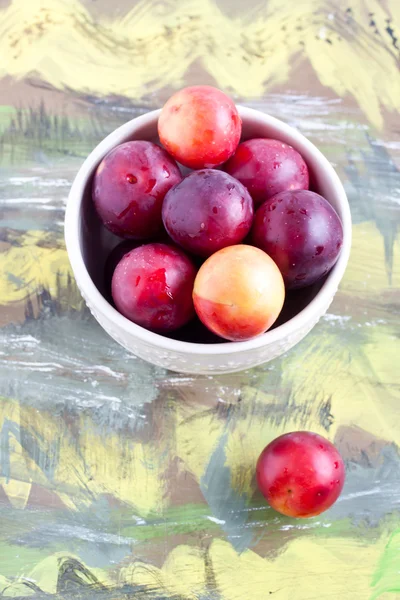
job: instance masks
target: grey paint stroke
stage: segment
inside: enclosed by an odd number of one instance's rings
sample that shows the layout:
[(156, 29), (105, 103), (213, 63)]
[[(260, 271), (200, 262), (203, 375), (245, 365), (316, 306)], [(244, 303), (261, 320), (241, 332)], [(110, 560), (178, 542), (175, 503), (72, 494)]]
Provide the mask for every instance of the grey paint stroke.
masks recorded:
[(36, 408), (58, 414), (65, 410), (72, 411), (89, 411), (93, 420), (98, 426), (115, 430), (126, 428), (133, 430), (142, 426), (145, 418), (145, 407), (158, 396), (158, 388), (154, 384), (155, 368), (130, 354), (110, 338), (91, 317), (76, 315), (72, 318), (54, 315), (50, 318), (28, 321), (22, 326), (8, 326), (0, 330), (0, 396), (7, 398), (17, 398), (22, 403), (34, 404)]
[(226, 456), (225, 449), (228, 437), (229, 423), (229, 418), (228, 418), (225, 432), (221, 436), (219, 442), (214, 450), (204, 474), (200, 482), (200, 487), (214, 518), (218, 519), (221, 529), (226, 533), (228, 540), (239, 553), (250, 546), (253, 538), (253, 531), (246, 529), (246, 522), (248, 518), (247, 512), (244, 510), (249, 500), (244, 494), (240, 494), (233, 489), (231, 485), (231, 471), (226, 465)]

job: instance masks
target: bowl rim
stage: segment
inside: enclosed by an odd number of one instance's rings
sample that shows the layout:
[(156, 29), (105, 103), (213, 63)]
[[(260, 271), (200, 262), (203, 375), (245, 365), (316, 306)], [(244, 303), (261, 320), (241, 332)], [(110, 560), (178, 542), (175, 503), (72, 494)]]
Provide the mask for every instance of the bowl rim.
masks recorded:
[(139, 128), (157, 123), (161, 109), (150, 111), (127, 122), (112, 132), (97, 145), (82, 164), (71, 187), (66, 208), (64, 229), (67, 252), (73, 272), (84, 299), (88, 298), (93, 305), (117, 328), (124, 331), (138, 340), (148, 344), (157, 346), (161, 350), (177, 352), (182, 354), (215, 356), (222, 355), (232, 355), (278, 343), (313, 320), (316, 314), (320, 314), (318, 306), (328, 306), (333, 297), (344, 274), (349, 258), (351, 246), (352, 226), (350, 208), (344, 188), (333, 166), (317, 147), (296, 129), (282, 121), (259, 110), (237, 105), (238, 111), (242, 120), (258, 121), (276, 128), (307, 150), (308, 154), (312, 156), (324, 171), (324, 176), (328, 178), (330, 185), (334, 187), (340, 204), (340, 216), (343, 227), (343, 244), (339, 258), (321, 288), (307, 306), (296, 315), (281, 325), (247, 341), (229, 342), (230, 341), (208, 344), (176, 340), (148, 330), (130, 321), (116, 310), (102, 295), (92, 280), (84, 262), (80, 244), (80, 211), (83, 197), (87, 182), (102, 159), (111, 149), (123, 142)]

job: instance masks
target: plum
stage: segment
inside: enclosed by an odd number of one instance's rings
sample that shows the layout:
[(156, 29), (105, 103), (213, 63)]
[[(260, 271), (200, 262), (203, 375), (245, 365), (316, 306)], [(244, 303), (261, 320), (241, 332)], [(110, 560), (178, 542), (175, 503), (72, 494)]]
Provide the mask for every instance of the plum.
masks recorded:
[(92, 191), (94, 204), (101, 220), (108, 229), (120, 237), (133, 239), (146, 240), (159, 235), (162, 230), (162, 221), (161, 216), (162, 204), (165, 194), (182, 179), (180, 171), (174, 160), (167, 153), (164, 149), (149, 141), (132, 141), (117, 146), (102, 160), (95, 173)]
[(328, 509), (338, 498), (343, 488), (345, 477), (345, 469), (343, 461), (338, 451), (333, 444), (320, 435), (306, 431), (287, 433), (275, 439), (264, 449), (258, 460), (256, 473), (259, 489), (273, 508), (286, 516), (303, 518), (315, 516)]
[(252, 229), (252, 240), (255, 245), (270, 255), (281, 270), (287, 289), (294, 289), (308, 286), (316, 282), (329, 272), (337, 260), (343, 243), (343, 229), (340, 219), (333, 207), (321, 196), (312, 191), (300, 190), (299, 191), (283, 192), (266, 201), (256, 212)]
[(171, 96), (164, 106), (159, 117), (158, 130), (161, 142), (170, 154), (180, 163), (191, 169), (210, 168), (223, 164), (235, 152), (241, 136), (241, 120), (235, 105), (232, 100), (221, 91), (213, 87), (204, 85), (184, 88)]
[(254, 247), (245, 245), (235, 245), (220, 250), (207, 259), (200, 268), (195, 280), (193, 295), (195, 309), (199, 318), (213, 333), (227, 340), (236, 341), (248, 340), (265, 332), (276, 320), (283, 306), (285, 292), (283, 280), (279, 270), (271, 258), (262, 251)]
[(188, 251), (200, 256), (206, 257), (226, 246), (238, 244), (246, 237), (250, 230), (253, 217), (253, 202), (245, 187), (229, 175), (221, 171), (209, 169), (205, 169), (191, 173), (177, 185), (168, 192), (163, 202), (162, 215), (164, 226), (170, 237), (178, 244)]
[(189, 322), (195, 314), (192, 297), (196, 269), (192, 262), (181, 249), (163, 243), (153, 243), (140, 246), (125, 254), (115, 269), (112, 281), (112, 296), (117, 310), (131, 321), (148, 329), (158, 332), (169, 332), (175, 330)]
[(278, 193), (286, 190), (309, 189), (309, 174), (307, 166), (301, 155), (293, 147), (278, 140), (263, 138), (255, 138), (241, 143), (232, 157), (223, 168), (241, 182), (249, 191), (256, 206)]

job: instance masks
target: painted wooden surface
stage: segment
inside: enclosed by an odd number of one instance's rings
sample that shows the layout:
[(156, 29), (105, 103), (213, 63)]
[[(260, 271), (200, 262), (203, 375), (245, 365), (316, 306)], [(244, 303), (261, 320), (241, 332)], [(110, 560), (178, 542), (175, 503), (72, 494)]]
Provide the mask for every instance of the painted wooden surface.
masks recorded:
[[(0, 0), (0, 525), (0, 597), (216, 600), (364, 600), (400, 598), (400, 289), (400, 119), (400, 6), (397, 0), (246, 0), (115, 0)], [(161, 105), (171, 91), (188, 83), (213, 83), (243, 103), (264, 110), (296, 126), (327, 154), (346, 185), (354, 221), (354, 244), (348, 271), (328, 315), (294, 351), (269, 365), (233, 376), (192, 378), (162, 371), (130, 356), (99, 328), (83, 305), (70, 271), (63, 240), (63, 218), (67, 192), (80, 163), (96, 143), (117, 125), (146, 110)], [(319, 517), (304, 522), (283, 518), (265, 506), (255, 487), (254, 466), (258, 453), (275, 435), (298, 428), (318, 431), (336, 443), (346, 460), (348, 476), (343, 495), (333, 509)]]

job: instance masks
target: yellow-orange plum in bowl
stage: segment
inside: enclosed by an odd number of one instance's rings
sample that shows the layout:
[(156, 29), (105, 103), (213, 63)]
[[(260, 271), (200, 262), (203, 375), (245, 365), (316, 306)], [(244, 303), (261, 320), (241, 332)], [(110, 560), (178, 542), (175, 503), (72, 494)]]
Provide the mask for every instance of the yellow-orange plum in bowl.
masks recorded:
[(207, 259), (200, 269), (195, 280), (193, 298), (196, 311), (202, 322), (214, 333), (227, 340), (236, 341), (248, 340), (263, 333), (270, 328), (277, 318), (284, 304), (285, 290), (282, 275), (273, 260), (264, 252), (254, 247), (242, 244), (227, 247), (217, 252)]

